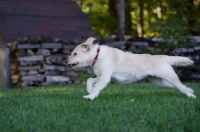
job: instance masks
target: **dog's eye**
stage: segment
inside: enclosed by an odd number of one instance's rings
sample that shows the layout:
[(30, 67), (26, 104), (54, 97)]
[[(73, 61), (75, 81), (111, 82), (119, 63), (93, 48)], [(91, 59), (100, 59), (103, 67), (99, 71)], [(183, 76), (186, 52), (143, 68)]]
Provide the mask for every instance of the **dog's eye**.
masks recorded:
[(76, 54), (78, 53), (74, 53), (74, 56), (78, 55)]

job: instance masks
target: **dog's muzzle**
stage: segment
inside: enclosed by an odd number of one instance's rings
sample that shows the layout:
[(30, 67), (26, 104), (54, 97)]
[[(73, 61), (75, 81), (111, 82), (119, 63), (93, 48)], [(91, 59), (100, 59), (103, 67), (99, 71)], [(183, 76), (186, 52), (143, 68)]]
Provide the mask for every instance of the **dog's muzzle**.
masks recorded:
[(64, 61), (65, 65), (66, 65), (70, 67), (74, 67), (78, 65), (79, 63), (80, 62), (68, 64), (65, 62)]
[(63, 64), (69, 66), (69, 67), (73, 67), (79, 64), (79, 62), (69, 64), (67, 59), (63, 61)]
[(73, 67), (79, 64), (79, 62), (76, 63), (68, 64), (66, 64), (70, 67)]

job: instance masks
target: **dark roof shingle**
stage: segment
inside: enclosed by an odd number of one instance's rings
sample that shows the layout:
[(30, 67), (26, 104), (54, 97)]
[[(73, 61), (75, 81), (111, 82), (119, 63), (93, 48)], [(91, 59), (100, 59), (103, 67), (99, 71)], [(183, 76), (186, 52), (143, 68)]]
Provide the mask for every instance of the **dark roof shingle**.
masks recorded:
[(13, 41), (17, 39), (26, 35), (33, 36), (40, 36), (38, 35), (50, 36), (54, 38), (62, 38), (63, 40), (67, 39), (84, 37), (93, 36), (93, 32), (89, 21), (87, 17), (75, 3), (69, 0), (16, 0), (0, 0), (0, 33), (6, 41)]

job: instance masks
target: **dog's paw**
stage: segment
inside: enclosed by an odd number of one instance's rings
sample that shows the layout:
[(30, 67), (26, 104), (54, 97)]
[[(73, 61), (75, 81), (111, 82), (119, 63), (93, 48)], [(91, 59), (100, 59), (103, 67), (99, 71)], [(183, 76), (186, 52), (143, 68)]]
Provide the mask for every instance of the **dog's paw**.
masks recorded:
[(186, 94), (189, 98), (193, 98), (196, 99), (196, 96), (192, 93), (186, 93)]
[(193, 93), (190, 97), (196, 99), (196, 97)]
[(194, 93), (193, 89), (189, 88), (187, 88), (187, 91), (191, 92), (189, 93)]
[(94, 100), (95, 98), (95, 96), (91, 95), (90, 95), (83, 96), (84, 99), (89, 100)]

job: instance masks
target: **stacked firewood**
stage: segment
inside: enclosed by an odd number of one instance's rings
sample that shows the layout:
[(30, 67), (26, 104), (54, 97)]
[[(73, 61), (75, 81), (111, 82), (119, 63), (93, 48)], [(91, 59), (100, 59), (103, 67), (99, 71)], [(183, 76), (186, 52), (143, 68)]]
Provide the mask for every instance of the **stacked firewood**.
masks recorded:
[[(63, 65), (63, 60), (67, 58), (71, 53), (74, 48), (79, 44), (85, 41), (86, 39), (73, 40), (63, 41), (59, 39), (54, 40), (51, 38), (45, 38), (42, 36), (40, 36), (36, 39), (31, 39), (28, 35), (24, 39), (20, 39), (12, 44), (11, 52), (10, 57), (11, 55), (11, 62), (12, 80), (15, 86), (20, 86), (24, 87), (31, 86), (40, 86), (56, 84), (62, 84), (81, 83), (81, 76), (80, 78), (81, 73), (92, 73), (91, 69), (85, 68), (75, 71), (70, 68)], [(148, 49), (153, 55), (156, 51), (160, 50), (159, 46), (158, 41), (162, 41), (162, 39), (142, 38), (138, 38), (133, 36), (126, 36), (124, 40), (120, 40), (116, 37), (99, 37), (98, 39), (100, 44), (103, 44), (120, 49), (124, 51), (128, 51), (136, 53), (147, 53), (141, 49)], [(166, 50), (164, 54), (173, 55), (186, 56), (192, 58), (195, 62), (196, 67), (200, 66), (200, 40), (196, 39), (197, 43), (194, 47), (188, 48), (177, 48), (172, 51)], [(200, 71), (194, 69), (192, 74), (191, 72), (191, 77), (195, 80), (200, 80)]]
[(30, 41), (32, 40), (27, 41), (23, 40), (18, 40), (14, 46), (12, 46), (11, 59), (12, 64), (11, 68), (12, 72), (12, 80), (15, 86), (20, 86), (24, 87), (31, 86), (40, 86), (56, 84), (61, 84), (80, 83), (79, 74), (77, 73), (83, 72), (87, 72), (87, 69), (84, 68), (77, 71), (75, 71), (70, 68), (63, 65), (63, 60), (67, 58), (71, 53), (72, 51), (76, 46), (76, 44), (80, 44), (81, 42), (80, 40), (75, 43), (75, 41), (63, 42), (59, 40), (53, 41), (55, 40), (48, 41), (42, 40), (44, 41)]

